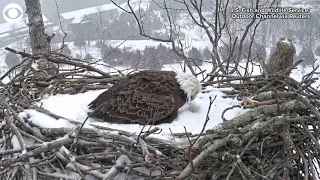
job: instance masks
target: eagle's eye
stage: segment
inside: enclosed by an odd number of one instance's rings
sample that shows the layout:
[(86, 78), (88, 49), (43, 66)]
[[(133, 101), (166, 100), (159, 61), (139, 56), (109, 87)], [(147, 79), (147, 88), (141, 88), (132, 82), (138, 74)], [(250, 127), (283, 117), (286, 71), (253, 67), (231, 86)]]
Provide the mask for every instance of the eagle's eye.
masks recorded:
[(196, 95), (192, 95), (191, 97), (191, 101), (195, 99), (196, 97)]

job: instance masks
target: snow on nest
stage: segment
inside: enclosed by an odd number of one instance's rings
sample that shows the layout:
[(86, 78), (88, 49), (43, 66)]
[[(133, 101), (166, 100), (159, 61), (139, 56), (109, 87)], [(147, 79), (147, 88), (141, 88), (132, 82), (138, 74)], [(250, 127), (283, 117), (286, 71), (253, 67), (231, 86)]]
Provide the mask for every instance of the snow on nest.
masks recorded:
[[(194, 134), (200, 133), (203, 127), (208, 109), (209, 103), (209, 97), (213, 98), (217, 96), (211, 108), (209, 115), (210, 119), (206, 127), (208, 129), (212, 128), (222, 122), (221, 115), (224, 110), (229, 107), (240, 104), (239, 100), (227, 98), (224, 100), (222, 90), (226, 91), (229, 89), (220, 89), (211, 87), (207, 87), (202, 94), (199, 94), (196, 99), (187, 106), (183, 108), (176, 121), (169, 124), (158, 125), (162, 130), (161, 134), (151, 135), (155, 137), (168, 140), (172, 140), (171, 131), (174, 133), (181, 133), (185, 132), (184, 126), (188, 132), (192, 132)], [(95, 91), (88, 91), (88, 92), (75, 95), (60, 94), (52, 96), (48, 96), (41, 100), (38, 104), (39, 105), (53, 113), (68, 119), (83, 122), (87, 116), (88, 109), (87, 105), (101, 93), (105, 90), (97, 90)], [(73, 127), (75, 125), (64, 119), (55, 120), (55, 119), (31, 109), (27, 109), (19, 115), (22, 117), (30, 116), (30, 120), (34, 123), (42, 127), (49, 128)], [(87, 124), (93, 124), (115, 129), (139, 133), (143, 127), (143, 126), (135, 124), (126, 125), (105, 123), (94, 118), (89, 118), (85, 127), (93, 127)], [(301, 81), (303, 75), (311, 71), (311, 67), (302, 68), (304, 67), (298, 65), (298, 68), (293, 70), (290, 76), (299, 81)], [(240, 108), (235, 108), (230, 110), (225, 114), (225, 118), (229, 120), (247, 111)], [(165, 67), (164, 70), (180, 69), (172, 64), (171, 66)], [(259, 67), (252, 67), (254, 74), (259, 74)], [(316, 88), (320, 84), (319, 80), (311, 86)], [(176, 137), (175, 140), (179, 140)]]
[[(240, 101), (233, 99), (223, 98), (224, 93), (211, 87), (206, 89), (206, 93), (199, 94), (197, 98), (188, 105), (184, 106), (176, 121), (169, 124), (158, 125), (162, 130), (161, 134), (154, 134), (153, 137), (155, 137), (167, 140), (172, 140), (170, 129), (174, 133), (181, 133), (185, 132), (184, 126), (187, 131), (195, 134), (200, 133), (203, 127), (210, 102), (209, 97), (216, 98), (211, 108), (209, 115), (210, 119), (206, 127), (206, 130), (212, 128), (222, 122), (221, 115), (224, 110), (229, 107), (240, 104)], [(88, 109), (87, 105), (104, 90), (97, 90), (78, 94), (76, 95), (66, 95), (60, 94), (52, 96), (48, 96), (40, 101), (38, 105), (48, 110), (53, 113), (69, 119), (83, 122), (87, 116)], [(66, 120), (62, 119), (57, 120), (32, 109), (28, 109), (21, 113), (20, 114), (20, 118), (25, 117), (28, 115), (33, 123), (41, 127), (47, 128), (74, 127), (74, 125)], [(110, 124), (94, 118), (89, 118), (86, 124), (86, 127), (91, 127), (88, 123), (131, 132), (139, 133), (143, 127), (142, 125), (132, 124)], [(230, 119), (239, 115), (246, 111), (241, 108), (235, 108), (228, 111), (225, 115), (225, 119)]]
[[(211, 87), (207, 87), (203, 92), (207, 92), (198, 95), (196, 99), (190, 103), (190, 106), (180, 113), (176, 121), (169, 124), (158, 125), (162, 130), (161, 134), (156, 134), (151, 136), (168, 140), (172, 139), (170, 128), (173, 133), (181, 133), (185, 132), (184, 126), (187, 131), (196, 134), (202, 130), (206, 117), (209, 104), (209, 97), (213, 98), (217, 96), (213, 104), (209, 115), (210, 119), (206, 127), (206, 130), (212, 128), (222, 122), (221, 115), (224, 110), (229, 107), (240, 104), (240, 101), (228, 98), (224, 99), (223, 97), (222, 89), (219, 89)], [(38, 104), (39, 105), (53, 113), (61, 116), (65, 118), (81, 122), (85, 120), (87, 116), (88, 109), (87, 105), (100, 94), (103, 90), (98, 90), (94, 91), (89, 91), (85, 93), (81, 93), (76, 95), (64, 95), (60, 94), (52, 96), (48, 96), (41, 100)], [(22, 117), (30, 116), (30, 120), (39, 126), (47, 128), (74, 127), (74, 125), (66, 120), (62, 119), (56, 120), (46, 115), (30, 109), (28, 109), (19, 114)], [(85, 127), (93, 127), (88, 125), (89, 123), (116, 129), (139, 133), (144, 126), (134, 124), (128, 125), (113, 124), (102, 122), (97, 119), (89, 118)], [(303, 75), (311, 71), (311, 67), (302, 68), (304, 67), (299, 66), (291, 72), (291, 77), (299, 81), (301, 81)], [(225, 118), (229, 120), (247, 111), (240, 108), (235, 108), (230, 110), (225, 114)], [(181, 67), (177, 64), (173, 65), (164, 66), (163, 70), (176, 70), (180, 71)], [(253, 74), (260, 74), (260, 69), (256, 66), (249, 67), (252, 68)], [(319, 80), (312, 85), (315, 89), (320, 84)], [(203, 68), (209, 70), (209, 66), (204, 65)], [(242, 62), (239, 64), (244, 67), (245, 63)], [(314, 76), (318, 77), (320, 76), (316, 75)], [(223, 89), (224, 91), (229, 89)]]
[(292, 42), (288, 40), (290, 39), (284, 39), (280, 41), (286, 43), (291, 44)]

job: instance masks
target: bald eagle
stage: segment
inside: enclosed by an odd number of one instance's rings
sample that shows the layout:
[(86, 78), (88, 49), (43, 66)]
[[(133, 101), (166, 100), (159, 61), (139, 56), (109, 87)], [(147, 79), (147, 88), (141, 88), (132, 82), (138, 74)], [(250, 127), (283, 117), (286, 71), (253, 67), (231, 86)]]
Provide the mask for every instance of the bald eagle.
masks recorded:
[(179, 108), (183, 106), (188, 101), (194, 100), (196, 96), (201, 90), (201, 85), (198, 79), (190, 73), (183, 73), (177, 74), (172, 71), (165, 71), (145, 70), (127, 76), (102, 93), (87, 106), (93, 111), (88, 113), (89, 117), (95, 117), (110, 123), (124, 124), (157, 125), (164, 123), (171, 123), (177, 117)]
[[(294, 56), (296, 52), (295, 47), (293, 44), (291, 39), (281, 39), (281, 40), (277, 42), (277, 47), (271, 50), (273, 51), (272, 54), (268, 60), (266, 64), (266, 73), (270, 74), (274, 74), (284, 70), (289, 67), (293, 65), (293, 62)], [(289, 76), (291, 72), (287, 72), (285, 75)]]

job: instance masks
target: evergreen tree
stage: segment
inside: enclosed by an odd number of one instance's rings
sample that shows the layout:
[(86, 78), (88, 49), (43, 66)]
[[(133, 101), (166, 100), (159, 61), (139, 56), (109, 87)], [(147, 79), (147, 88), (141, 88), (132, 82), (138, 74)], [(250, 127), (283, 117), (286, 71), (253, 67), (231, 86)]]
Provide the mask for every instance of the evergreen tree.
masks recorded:
[(85, 36), (77, 35), (74, 41), (74, 46), (79, 47), (84, 47), (86, 44), (84, 37)]
[(305, 66), (312, 65), (316, 60), (314, 56), (313, 52), (311, 48), (304, 47), (302, 51), (299, 53), (298, 57), (299, 61), (300, 59), (304, 59), (303, 64)]
[[(221, 60), (226, 60), (228, 59), (230, 55), (231, 55), (231, 59), (230, 57), (230, 62), (234, 62), (239, 58), (237, 57), (240, 48), (239, 43), (237, 43), (234, 48), (233, 53), (232, 50), (233, 45), (232, 43), (232, 47), (230, 44), (226, 44), (218, 49), (220, 56), (223, 59)], [(260, 59), (265, 59), (266, 57), (266, 51), (264, 46), (259, 44), (255, 42), (253, 42), (251, 46), (251, 51), (250, 56), (251, 60), (259, 62)], [(242, 45), (242, 50), (240, 56), (240, 60), (244, 59), (248, 59), (250, 44), (250, 42), (244, 42)], [(231, 51), (232, 53), (232, 56), (231, 53)]]
[(318, 46), (315, 51), (315, 54), (318, 56), (320, 56), (320, 46)]
[(104, 62), (108, 63), (110, 65), (114, 66), (121, 65), (120, 61), (118, 60), (121, 59), (121, 54), (122, 54), (121, 50), (117, 48), (116, 50), (114, 47), (113, 47), (109, 45), (103, 45), (101, 49), (100, 49), (102, 57), (104, 58)]
[(189, 60), (191, 63), (191, 64), (195, 65), (200, 66), (203, 64), (203, 59), (202, 55), (198, 49), (194, 47), (192, 47), (192, 49), (188, 52), (188, 56)]
[(161, 70), (163, 65), (161, 60), (157, 58), (156, 48), (151, 46), (149, 47), (147, 46), (144, 50), (141, 60), (141, 68), (145, 69), (160, 70)]
[(71, 55), (71, 51), (68, 46), (64, 46), (63, 48), (62, 46), (62, 54), (69, 56)]
[(202, 54), (204, 59), (206, 60), (210, 60), (212, 58), (211, 53), (212, 53), (207, 46), (203, 51)]
[(19, 58), (16, 54), (10, 52), (8, 53), (7, 53), (5, 58), (5, 62), (9, 69), (10, 68), (11, 68), (20, 63), (20, 59)]
[(139, 67), (141, 62), (142, 54), (139, 50), (135, 50), (135, 51), (130, 53), (129, 59), (128, 62), (129, 60), (129, 65), (133, 68), (137, 68)]
[(86, 54), (84, 60), (85, 58), (85, 61), (89, 62), (93, 61), (94, 58), (91, 56), (93, 55), (91, 55), (88, 53)]
[[(251, 50), (251, 58), (253, 61), (260, 62), (261, 60), (265, 60), (266, 56), (266, 54), (267, 54), (264, 46), (260, 44), (255, 41), (252, 43)], [(250, 44), (245, 44), (247, 45), (245, 51), (249, 51), (249, 48)]]
[(169, 54), (169, 49), (164, 46), (161, 44), (160, 44), (156, 47), (155, 52), (156, 50), (156, 58), (160, 60), (162, 60), (160, 61), (164, 64), (170, 64), (174, 63), (174, 60), (173, 59), (169, 59), (171, 58), (167, 55)]
[(123, 47), (125, 48), (121, 49), (121, 52), (119, 57), (118, 58), (118, 65), (121, 65), (130, 66), (130, 57), (133, 53), (129, 50), (132, 48)]

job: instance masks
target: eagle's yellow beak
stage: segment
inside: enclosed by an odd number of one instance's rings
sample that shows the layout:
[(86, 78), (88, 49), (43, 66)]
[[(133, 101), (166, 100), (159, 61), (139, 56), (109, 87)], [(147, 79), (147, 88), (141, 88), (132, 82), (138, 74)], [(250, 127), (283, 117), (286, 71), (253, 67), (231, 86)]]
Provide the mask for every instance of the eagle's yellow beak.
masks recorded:
[(196, 97), (196, 95), (192, 95), (191, 97), (191, 101), (195, 99)]

